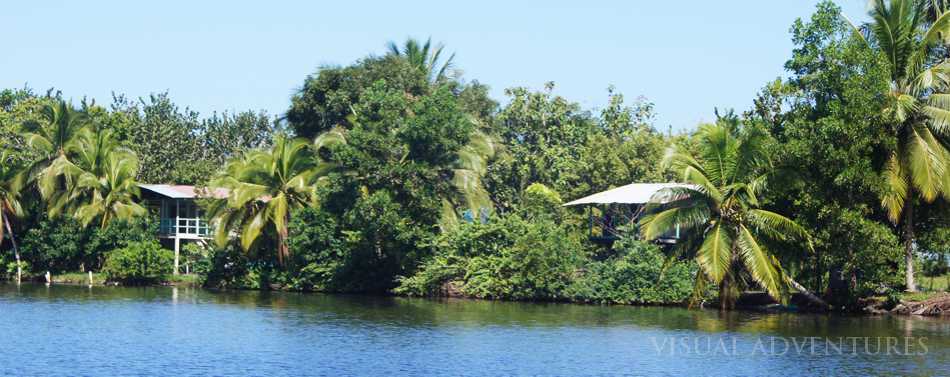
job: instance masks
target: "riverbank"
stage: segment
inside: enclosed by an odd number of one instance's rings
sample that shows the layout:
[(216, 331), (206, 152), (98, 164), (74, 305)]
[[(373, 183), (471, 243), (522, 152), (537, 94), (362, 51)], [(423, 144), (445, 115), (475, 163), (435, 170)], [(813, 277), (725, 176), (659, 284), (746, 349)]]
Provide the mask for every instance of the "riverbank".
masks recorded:
[[(73, 285), (115, 286), (120, 285), (120, 283), (108, 281), (105, 275), (101, 273), (86, 273), (77, 272), (73, 273), (51, 274), (50, 278), (52, 284)], [(171, 275), (167, 277), (157, 285), (164, 286), (181, 286), (200, 287), (200, 279), (198, 275), (194, 274), (182, 274), (180, 275)], [(45, 282), (45, 276), (33, 276), (31, 277), (24, 277), (24, 282), (37, 282), (41, 283)]]
[[(806, 306), (806, 300), (793, 296), (789, 305), (781, 305), (762, 292), (747, 292), (740, 297), (734, 312), (783, 313), (832, 313), (873, 316), (886, 315), (943, 317), (950, 318), (950, 293), (938, 292), (929, 292), (905, 293), (900, 301), (887, 307), (885, 296), (865, 299), (860, 311), (846, 312), (830, 310), (823, 310)], [(455, 290), (446, 295), (426, 297), (433, 300), (458, 299), (497, 302), (552, 303), (603, 306), (670, 307), (688, 308), (687, 303), (667, 303), (659, 304), (629, 303), (625, 304), (559, 300), (510, 300), (478, 298), (463, 295)], [(246, 288), (212, 289), (200, 287), (199, 276), (194, 274), (170, 275), (165, 281), (149, 286), (171, 286), (199, 288), (211, 291), (280, 292), (289, 292), (305, 294), (334, 294), (328, 292), (289, 290), (275, 285), (266, 290)], [(89, 285), (89, 273), (66, 273), (52, 276), (52, 284), (83, 286)], [(106, 281), (104, 274), (92, 273), (92, 286), (124, 286), (118, 283)], [(697, 308), (704, 309), (713, 309), (719, 307), (715, 300), (702, 302)], [(382, 296), (399, 297), (413, 297), (408, 295), (388, 294)], [(357, 296), (380, 296), (367, 294), (357, 294)], [(32, 279), (34, 283), (40, 280)]]

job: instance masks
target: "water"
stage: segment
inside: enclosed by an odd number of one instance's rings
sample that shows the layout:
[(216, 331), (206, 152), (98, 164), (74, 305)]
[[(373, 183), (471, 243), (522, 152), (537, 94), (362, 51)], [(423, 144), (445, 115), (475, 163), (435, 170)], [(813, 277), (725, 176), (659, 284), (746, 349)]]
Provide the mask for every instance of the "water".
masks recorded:
[[(448, 375), (457, 376), (510, 375), (745, 375), (950, 375), (950, 320), (894, 317), (843, 317), (839, 316), (692, 311), (674, 308), (542, 304), (281, 293), (239, 292), (212, 292), (199, 289), (0, 285), (0, 375), (77, 375), (100, 376), (133, 375), (327, 375)], [(804, 337), (819, 337), (816, 344), (840, 337), (869, 337), (868, 350), (860, 339), (855, 353), (847, 339), (841, 352), (820, 348), (811, 352)], [(885, 354), (887, 336), (916, 340), (907, 355), (902, 342), (898, 353)], [(793, 343), (782, 353), (782, 340), (803, 344), (802, 352)], [(880, 336), (883, 348), (875, 349)]]

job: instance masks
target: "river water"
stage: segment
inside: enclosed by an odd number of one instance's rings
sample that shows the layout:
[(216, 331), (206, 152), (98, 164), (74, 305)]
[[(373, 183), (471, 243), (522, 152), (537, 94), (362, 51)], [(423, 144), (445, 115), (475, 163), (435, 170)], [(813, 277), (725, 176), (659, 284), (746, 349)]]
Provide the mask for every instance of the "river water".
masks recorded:
[(717, 311), (658, 307), (597, 306), (454, 300), (434, 300), (363, 296), (252, 292), (215, 292), (198, 289), (157, 287), (139, 288), (21, 285), (0, 284), (0, 375), (89, 376), (150, 375), (284, 376), (311, 375), (339, 376), (442, 375), (449, 376), (546, 375), (580, 376), (657, 375), (789, 376), (794, 375), (950, 375), (950, 319), (891, 317), (857, 317), (739, 312), (721, 314)]

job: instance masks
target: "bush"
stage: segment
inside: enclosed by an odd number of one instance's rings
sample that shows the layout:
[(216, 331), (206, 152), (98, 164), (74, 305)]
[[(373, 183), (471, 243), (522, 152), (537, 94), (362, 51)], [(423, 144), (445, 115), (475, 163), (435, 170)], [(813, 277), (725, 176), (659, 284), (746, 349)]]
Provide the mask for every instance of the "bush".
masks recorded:
[(86, 253), (86, 245), (91, 232), (83, 229), (79, 223), (70, 218), (61, 218), (54, 220), (43, 220), (24, 234), (21, 246), (23, 260), (27, 261), (38, 274), (48, 270), (54, 273), (77, 271), (89, 257)]
[(209, 288), (254, 288), (259, 286), (256, 280), (250, 275), (249, 262), (246, 253), (233, 243), (224, 248), (210, 247), (203, 257), (196, 262), (195, 271), (199, 276), (199, 283), (203, 286)]
[(471, 223), (461, 225), (458, 229), (439, 236), (433, 245), (435, 256), (428, 261), (411, 277), (400, 278), (396, 293), (410, 295), (431, 295), (441, 293), (446, 284), (453, 284), (462, 294), (470, 297), (518, 300), (560, 300), (566, 298), (563, 294), (583, 258), (584, 251), (578, 238), (556, 223), (545, 219), (529, 221), (513, 214), (487, 224)]
[(338, 233), (337, 221), (330, 215), (322, 210), (311, 208), (305, 208), (293, 214), (290, 227), (289, 246), (293, 253), (288, 284), (289, 288), (299, 290), (333, 291), (343, 284), (339, 281), (341, 268), (346, 262), (349, 255), (348, 250)]
[(123, 248), (134, 242), (142, 242), (156, 240), (157, 226), (155, 222), (147, 217), (129, 221), (121, 220), (112, 221), (106, 229), (90, 228), (82, 228), (80, 224), (67, 216), (53, 220), (43, 220), (25, 233), (21, 247), (23, 260), (33, 265), (36, 273), (42, 273), (48, 270), (54, 273), (94, 270), (100, 269), (104, 262), (105, 254), (113, 250)]
[(84, 262), (87, 270), (97, 270), (103, 265), (106, 254), (112, 250), (124, 248), (132, 243), (152, 241), (156, 239), (158, 228), (157, 222), (147, 216), (132, 220), (114, 220), (104, 229), (96, 229), (91, 235), (84, 247)]
[(657, 245), (633, 239), (630, 235), (626, 235), (614, 244), (616, 254), (602, 261), (593, 261), (588, 264), (585, 272), (579, 276), (568, 289), (567, 295), (574, 301), (607, 304), (668, 304), (684, 302), (690, 296), (696, 269), (692, 263), (681, 261), (674, 261), (664, 269), (666, 258)]
[(107, 253), (103, 271), (109, 281), (121, 282), (125, 284), (149, 284), (161, 281), (171, 272), (174, 258), (172, 251), (162, 248), (158, 242), (154, 241), (130, 242), (126, 247)]

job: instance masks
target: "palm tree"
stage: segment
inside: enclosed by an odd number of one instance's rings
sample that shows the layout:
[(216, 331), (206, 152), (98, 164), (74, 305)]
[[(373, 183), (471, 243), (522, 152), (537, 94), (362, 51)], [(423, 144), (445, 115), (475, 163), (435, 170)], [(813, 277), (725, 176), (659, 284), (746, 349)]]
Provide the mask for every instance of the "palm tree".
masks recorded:
[(28, 175), (30, 180), (36, 182), (38, 190), (43, 198), (48, 204), (48, 215), (53, 218), (63, 212), (63, 208), (70, 203), (69, 199), (70, 195), (69, 191), (74, 185), (70, 177), (65, 171), (66, 167), (70, 165), (68, 155), (69, 146), (81, 131), (88, 123), (88, 117), (86, 113), (75, 109), (69, 104), (63, 100), (57, 100), (53, 103), (47, 104), (41, 110), (43, 122), (27, 122), (22, 125), (23, 136), (28, 146), (41, 156), (30, 166)]
[(455, 227), (458, 217), (457, 208), (462, 208), (468, 211), (474, 216), (478, 216), (482, 210), (493, 208), (493, 203), (481, 179), (487, 174), (488, 162), (495, 154), (498, 147), (497, 143), (487, 132), (476, 129), (470, 136), (469, 142), (458, 151), (458, 157), (451, 167), (452, 175), (452, 185), (455, 190), (455, 194), (443, 199), (442, 211), (440, 225), (441, 229), (450, 229)]
[(21, 280), (22, 274), (22, 269), (19, 252), (14, 235), (12, 226), (10, 221), (11, 217), (19, 217), (23, 216), (23, 210), (19, 200), (19, 193), (23, 177), (18, 167), (6, 151), (0, 152), (0, 242), (1, 244), (5, 234), (10, 239), (17, 267), (16, 280), (18, 284)]
[(121, 146), (112, 136), (112, 132), (108, 130), (94, 131), (90, 129), (84, 129), (69, 147), (75, 163), (70, 162), (64, 169), (68, 176), (74, 177), (75, 187), (70, 198), (71, 202), (81, 203), (75, 212), (76, 219), (86, 226), (94, 220), (99, 218), (99, 226), (103, 229), (114, 219), (129, 219), (145, 214), (145, 208), (135, 202), (140, 192), (135, 179), (139, 166), (138, 159), (134, 152)]
[(447, 77), (448, 70), (452, 68), (455, 55), (454, 53), (444, 62), (439, 62), (444, 48), (443, 44), (433, 45), (430, 38), (423, 44), (413, 38), (408, 38), (401, 49), (395, 42), (389, 42), (388, 47), (388, 53), (391, 55), (404, 58), (413, 66), (421, 70), (432, 84), (437, 84), (443, 82)]
[(950, 175), (947, 171), (950, 155), (948, 151), (950, 135), (950, 64), (945, 53), (950, 31), (950, 12), (944, 12), (945, 5), (940, 1), (902, 0), (875, 0), (869, 12), (872, 21), (861, 28), (864, 33), (858, 33), (871, 49), (884, 57), (890, 70), (891, 90), (887, 95), (889, 100), (884, 112), (892, 120), (897, 142), (896, 148), (889, 157), (884, 170), (885, 182), (882, 203), (891, 221), (900, 226), (905, 250), (906, 274), (906, 287), (908, 291), (916, 291), (914, 272), (915, 227), (913, 218), (915, 201), (919, 199), (929, 203), (941, 195), (950, 199)]
[[(734, 135), (726, 125), (703, 125), (697, 133), (698, 155), (694, 157), (682, 146), (670, 147), (664, 159), (664, 165), (675, 170), (688, 185), (658, 193), (658, 197), (673, 198), (671, 202), (664, 204), (655, 203), (648, 205), (647, 215), (639, 223), (644, 239), (655, 239), (676, 230), (677, 225), (685, 236), (675, 248), (673, 257), (694, 258), (700, 268), (695, 281), (694, 302), (705, 289), (708, 283), (718, 284), (721, 308), (727, 309), (731, 307), (749, 277), (776, 299), (785, 300), (789, 285), (805, 292), (804, 288), (787, 276), (778, 260), (767, 248), (768, 242), (790, 240), (804, 241), (810, 245), (809, 236), (806, 230), (793, 221), (779, 214), (759, 208), (768, 173), (771, 166), (763, 148), (763, 134), (751, 129), (740, 130)], [(811, 299), (824, 305), (822, 301), (812, 295)]]
[[(268, 150), (253, 150), (228, 162), (220, 175), (209, 184), (213, 187), (224, 188), (230, 191), (228, 200), (212, 202), (208, 210), (215, 228), (216, 238), (219, 245), (226, 245), (230, 232), (234, 231), (239, 235), (243, 249), (250, 250), (263, 231), (270, 229), (276, 234), (278, 263), (282, 264), (291, 254), (287, 243), (289, 218), (293, 210), (316, 204), (315, 181), (330, 171), (332, 166), (321, 161), (315, 152), (314, 145), (303, 139), (292, 139), (282, 135), (276, 137), (272, 147)], [(319, 139), (316, 144), (320, 145), (323, 141)]]

